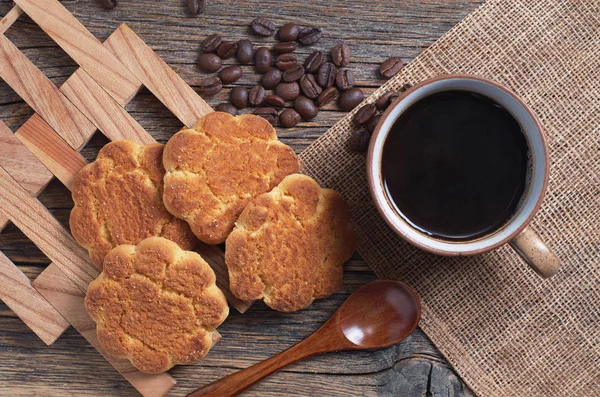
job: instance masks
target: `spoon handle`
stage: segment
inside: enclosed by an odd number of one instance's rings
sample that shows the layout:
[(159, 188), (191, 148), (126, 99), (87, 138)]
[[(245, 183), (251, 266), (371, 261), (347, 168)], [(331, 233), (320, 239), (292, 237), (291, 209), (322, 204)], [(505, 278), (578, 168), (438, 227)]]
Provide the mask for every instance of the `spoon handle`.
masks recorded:
[(186, 397), (213, 396), (217, 397), (226, 396), (236, 396), (271, 374), (288, 365), (308, 357), (328, 351), (327, 344), (321, 343), (318, 338), (312, 338), (318, 334), (316, 333), (306, 339), (286, 350), (264, 361), (258, 363), (250, 367), (232, 374), (198, 389)]

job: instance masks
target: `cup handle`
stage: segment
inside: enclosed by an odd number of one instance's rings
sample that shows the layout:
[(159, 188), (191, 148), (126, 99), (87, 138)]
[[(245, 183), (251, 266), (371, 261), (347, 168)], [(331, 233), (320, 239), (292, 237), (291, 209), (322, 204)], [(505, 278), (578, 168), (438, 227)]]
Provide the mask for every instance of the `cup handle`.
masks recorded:
[(526, 227), (515, 238), (510, 241), (511, 246), (534, 271), (544, 279), (551, 277), (557, 273), (560, 268), (560, 262), (558, 258), (530, 227)]

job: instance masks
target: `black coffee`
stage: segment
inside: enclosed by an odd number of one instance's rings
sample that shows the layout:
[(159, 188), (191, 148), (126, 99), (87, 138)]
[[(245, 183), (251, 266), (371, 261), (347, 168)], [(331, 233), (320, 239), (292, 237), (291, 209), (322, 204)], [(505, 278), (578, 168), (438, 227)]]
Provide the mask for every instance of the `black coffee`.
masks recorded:
[(434, 237), (449, 240), (468, 240), (485, 235), (503, 226), (515, 211), (526, 186), (528, 169), (528, 146), (520, 126), (510, 113), (494, 101), (486, 97), (463, 91), (449, 91), (432, 95), (412, 105), (394, 124), (384, 145), (382, 163), (382, 172), (387, 193), (400, 215), (419, 230)]

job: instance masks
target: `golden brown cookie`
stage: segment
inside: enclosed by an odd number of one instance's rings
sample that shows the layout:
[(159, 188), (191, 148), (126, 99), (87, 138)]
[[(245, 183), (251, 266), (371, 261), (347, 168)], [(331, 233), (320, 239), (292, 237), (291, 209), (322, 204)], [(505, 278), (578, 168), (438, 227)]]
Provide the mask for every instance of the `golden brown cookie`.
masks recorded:
[(291, 148), (278, 141), (274, 128), (262, 117), (248, 114), (235, 117), (227, 113), (213, 112), (200, 119), (192, 129), (184, 129), (173, 136), (166, 145), (163, 157), (163, 163), (166, 168), (164, 198), (165, 207), (174, 215), (187, 221), (198, 238), (207, 244), (217, 244), (225, 241), (240, 213), (253, 198), (272, 189), (287, 175), (298, 172), (298, 161)]
[(85, 308), (96, 323), (98, 341), (107, 353), (118, 358), (127, 358), (140, 371), (148, 373), (162, 373), (177, 364), (190, 364), (204, 357), (211, 348), (214, 330), (228, 317), (229, 309), (223, 293), (215, 284), (215, 274), (208, 264), (195, 252), (181, 250), (176, 244), (164, 238), (154, 237), (143, 240), (137, 245), (121, 245), (113, 249), (106, 255), (103, 272), (89, 286), (85, 300)]
[(164, 169), (162, 165), (162, 154), (164, 146), (160, 144), (141, 146), (131, 141), (125, 140), (109, 143), (101, 149), (96, 160), (83, 168), (76, 176), (72, 189), (72, 196), (75, 205), (70, 216), (71, 232), (78, 243), (88, 250), (93, 264), (101, 270), (104, 257), (109, 250), (121, 244), (136, 244), (147, 237), (161, 236), (176, 242), (183, 249), (191, 249), (197, 244), (197, 240), (186, 223), (169, 213), (162, 202)]
[(270, 192), (258, 196), (244, 209), (226, 243), (226, 262), (229, 271), (231, 292), (240, 299), (248, 301), (262, 298), (273, 309), (288, 312), (299, 310), (311, 304), (314, 299), (326, 297), (340, 290), (343, 282), (343, 264), (352, 256), (355, 246), (355, 239), (349, 219), (348, 205), (341, 195), (333, 190), (321, 188), (311, 177), (295, 174), (287, 177)]

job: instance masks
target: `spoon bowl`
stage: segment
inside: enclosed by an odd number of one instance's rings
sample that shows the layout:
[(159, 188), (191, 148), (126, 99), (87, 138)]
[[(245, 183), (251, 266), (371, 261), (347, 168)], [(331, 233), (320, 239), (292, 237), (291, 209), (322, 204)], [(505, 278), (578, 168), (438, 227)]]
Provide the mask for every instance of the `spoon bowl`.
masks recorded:
[(258, 382), (262, 379), (285, 366), (311, 356), (331, 351), (371, 349), (387, 347), (400, 342), (410, 335), (417, 327), (421, 314), (420, 302), (412, 288), (402, 282), (391, 280), (375, 280), (359, 288), (346, 300), (328, 321), (309, 337), (281, 353), (246, 369), (232, 374), (190, 393), (187, 397), (212, 396), (235, 396)]
[(345, 338), (359, 349), (381, 348), (390, 346), (403, 340), (415, 330), (420, 318), (420, 304), (416, 293), (407, 285), (397, 281), (387, 280), (376, 280), (361, 287), (345, 301), (332, 318), (338, 318), (340, 328)]

